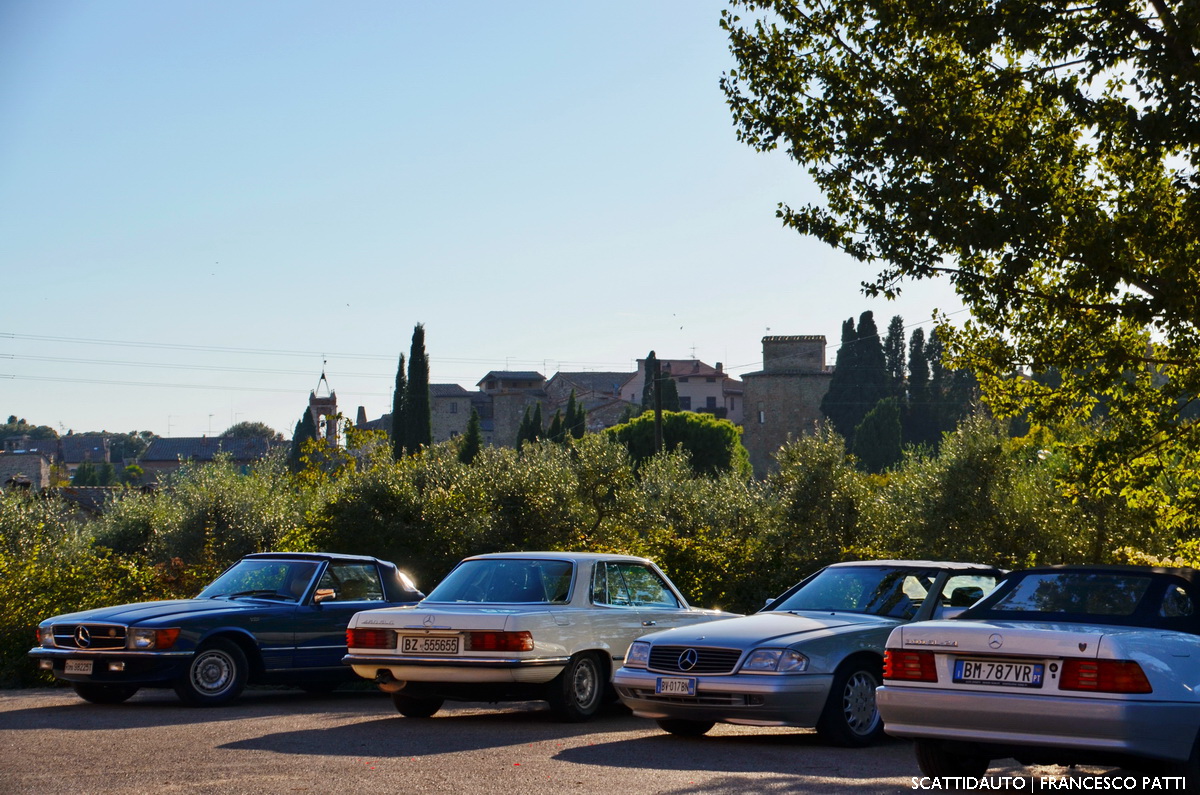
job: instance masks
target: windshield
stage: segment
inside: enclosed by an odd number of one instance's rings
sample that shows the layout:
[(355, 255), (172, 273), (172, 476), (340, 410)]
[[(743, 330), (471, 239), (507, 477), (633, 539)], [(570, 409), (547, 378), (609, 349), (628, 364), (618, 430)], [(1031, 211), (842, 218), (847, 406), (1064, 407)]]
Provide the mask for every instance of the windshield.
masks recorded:
[(938, 572), (888, 567), (832, 567), (823, 570), (795, 591), (769, 606), (769, 611), (806, 611), (862, 613), (908, 619), (914, 615), (927, 594)]
[(254, 597), (292, 601), (298, 601), (303, 598), (320, 564), (315, 561), (293, 561), (270, 559), (242, 559), (199, 593), (198, 598), (221, 598)]
[(569, 561), (507, 559), (476, 559), (465, 561), (453, 570), (427, 597), (427, 601), (446, 602), (496, 603), (563, 603), (568, 602), (574, 564)]

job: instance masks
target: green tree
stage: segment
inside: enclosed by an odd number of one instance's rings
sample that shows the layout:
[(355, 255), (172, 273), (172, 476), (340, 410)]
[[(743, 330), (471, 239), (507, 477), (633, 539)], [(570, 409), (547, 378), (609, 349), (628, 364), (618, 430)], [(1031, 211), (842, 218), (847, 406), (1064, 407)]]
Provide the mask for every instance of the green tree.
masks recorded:
[(835, 431), (852, 441), (854, 430), (878, 401), (888, 396), (890, 387), (883, 346), (871, 311), (861, 313), (857, 330), (851, 318), (843, 324), (842, 344), (838, 352), (835, 368), (828, 391), (822, 400), (821, 409), (834, 425)]
[(873, 409), (869, 411), (855, 431), (853, 452), (862, 467), (868, 472), (880, 473), (890, 468), (900, 461), (902, 456), (902, 437), (899, 401), (892, 396), (878, 402)]
[(412, 454), (432, 444), (431, 400), (429, 386), (429, 363), (425, 348), (425, 332), (423, 324), (418, 323), (414, 328), (411, 344), (408, 374), (404, 401), (405, 427), (405, 450)]
[(95, 485), (100, 486), (110, 486), (115, 485), (120, 481), (113, 463), (107, 461), (102, 463), (96, 468), (95, 481)]
[(220, 434), (221, 438), (253, 439), (263, 439), (274, 442), (283, 442), (283, 435), (269, 426), (262, 422), (242, 421), (231, 426)]
[(656, 385), (655, 380), (660, 368), (656, 355), (653, 349), (648, 354), (644, 362), (644, 372), (645, 378), (643, 386), (642, 399), (642, 406), (643, 410), (654, 410), (655, 406), (655, 391)]
[(902, 399), (905, 393), (905, 331), (903, 318), (896, 314), (889, 323), (888, 332), (883, 342), (883, 349), (885, 360), (885, 367), (888, 377), (890, 395)]
[(405, 427), (406, 423), (405, 398), (407, 391), (406, 360), (403, 352), (399, 358), (399, 362), (396, 374), (392, 408), (390, 436), (392, 443), (394, 460), (399, 460), (404, 456), (405, 448)]
[(93, 463), (85, 460), (78, 465), (71, 482), (72, 485), (81, 487), (99, 485), (97, 475), (97, 469)]
[(317, 428), (311, 412), (307, 407), (303, 412), (295, 427), (289, 447), (287, 459), (289, 469), (293, 472), (298, 472), (304, 467), (303, 460), (306, 443), (317, 440)]
[(461, 445), (459, 449), (458, 458), (461, 463), (470, 465), (478, 455), (482, 446), (481, 429), (481, 423), (477, 410), (473, 407)]
[(19, 419), (16, 415), (10, 415), (5, 423), (0, 425), (0, 438), (11, 436), (25, 436), (39, 440), (59, 438), (59, 434), (52, 428), (48, 426), (37, 426), (30, 424), (23, 418)]
[[(689, 454), (692, 468), (697, 474), (712, 475), (730, 471), (742, 477), (750, 477), (749, 455), (741, 442), (738, 428), (730, 422), (711, 415), (691, 412), (663, 412), (663, 440), (665, 452), (680, 447)], [(654, 415), (650, 412), (646, 412), (626, 423), (609, 428), (606, 432), (626, 446), (635, 462), (639, 464), (654, 455)]]
[(659, 378), (659, 386), (662, 391), (662, 407), (664, 411), (680, 411), (680, 401), (677, 383), (673, 377), (667, 376)]
[(558, 443), (564, 442), (564, 425), (562, 411), (556, 410), (549, 427), (546, 433), (546, 437), (551, 441)]
[(917, 327), (912, 333), (909, 341), (907, 406), (904, 419), (904, 440), (914, 445), (927, 444), (937, 444), (941, 430), (935, 410), (941, 410), (940, 405), (935, 405), (930, 382), (930, 363), (923, 329)]
[(582, 405), (576, 399), (575, 390), (572, 389), (569, 397), (565, 419), (566, 430), (576, 439), (581, 439), (586, 431), (586, 411)]
[[(993, 413), (1012, 416), (1026, 410), (1034, 422), (1067, 423), (1088, 416), (1099, 399), (1112, 408), (1099, 433), (1071, 448), (1076, 495), (1116, 495), (1159, 508), (1162, 523), (1194, 526), (1200, 511), (1200, 425), (1180, 412), (1200, 395), (1200, 270), (1194, 266), (1200, 242), (1200, 114), (1196, 3), (1179, 0), (1066, 4), (1048, 1), (943, 4), (920, 0), (836, 0), (802, 5), (794, 0), (734, 0), (722, 18), (737, 66), (721, 80), (742, 141), (760, 150), (782, 148), (807, 171), (823, 194), (822, 202), (778, 209), (785, 224), (880, 268), (866, 287), (870, 294), (895, 295), (907, 280), (948, 275), (972, 319), (945, 339), (956, 366), (974, 371)], [(1054, 367), (1063, 375), (1055, 390), (1021, 373)]]

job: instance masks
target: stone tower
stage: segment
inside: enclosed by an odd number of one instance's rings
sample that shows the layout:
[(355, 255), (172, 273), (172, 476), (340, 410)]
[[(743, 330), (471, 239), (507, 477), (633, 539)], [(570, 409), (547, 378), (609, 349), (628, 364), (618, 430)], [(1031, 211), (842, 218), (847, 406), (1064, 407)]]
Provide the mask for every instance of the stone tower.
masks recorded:
[(309, 408), (319, 438), (323, 435), (329, 445), (337, 445), (339, 434), (336, 394), (330, 387), (323, 369), (317, 385), (310, 393)]

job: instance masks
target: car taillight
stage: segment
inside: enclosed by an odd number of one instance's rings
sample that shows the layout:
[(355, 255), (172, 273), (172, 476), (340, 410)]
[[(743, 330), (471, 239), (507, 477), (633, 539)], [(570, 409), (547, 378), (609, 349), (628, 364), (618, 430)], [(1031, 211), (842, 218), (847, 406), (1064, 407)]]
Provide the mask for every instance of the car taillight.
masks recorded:
[(937, 682), (938, 678), (936, 669), (934, 653), (925, 651), (908, 651), (892, 649), (886, 649), (884, 656), (883, 678), (895, 680)]
[(1059, 686), (1060, 690), (1115, 693), (1151, 693), (1152, 688), (1139, 664), (1133, 661), (1078, 659), (1066, 659), (1063, 663)]
[(527, 631), (503, 632), (467, 632), (465, 648), (469, 651), (504, 651), (508, 652), (531, 651), (534, 647), (531, 633)]
[(346, 634), (348, 648), (388, 649), (395, 648), (395, 630), (378, 629), (348, 628)]

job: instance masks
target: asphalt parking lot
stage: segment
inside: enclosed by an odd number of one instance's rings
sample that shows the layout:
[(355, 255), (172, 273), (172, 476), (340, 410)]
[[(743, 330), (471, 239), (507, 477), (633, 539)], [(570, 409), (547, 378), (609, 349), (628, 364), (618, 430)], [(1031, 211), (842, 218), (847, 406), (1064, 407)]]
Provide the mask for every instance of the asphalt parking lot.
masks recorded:
[[(652, 723), (613, 709), (584, 724), (558, 724), (541, 704), (452, 705), (430, 720), (401, 718), (382, 694), (363, 690), (312, 696), (293, 690), (250, 690), (234, 705), (210, 709), (184, 708), (170, 691), (144, 690), (123, 706), (85, 704), (67, 689), (0, 691), (0, 792), (167, 793), (440, 793), (444, 792), (595, 793), (895, 793), (919, 791), (919, 774), (909, 742), (893, 739), (865, 751), (827, 747), (809, 730), (717, 726), (707, 737), (691, 739), (665, 735)], [(989, 777), (1009, 791), (1046, 792), (1045, 776), (1091, 776), (1105, 771), (1020, 767), (1010, 761), (990, 769)]]

